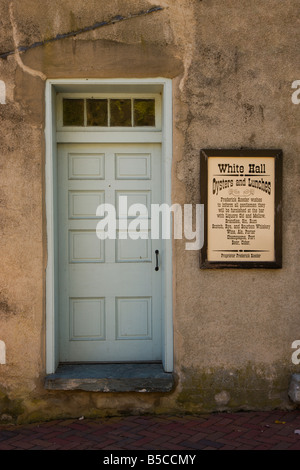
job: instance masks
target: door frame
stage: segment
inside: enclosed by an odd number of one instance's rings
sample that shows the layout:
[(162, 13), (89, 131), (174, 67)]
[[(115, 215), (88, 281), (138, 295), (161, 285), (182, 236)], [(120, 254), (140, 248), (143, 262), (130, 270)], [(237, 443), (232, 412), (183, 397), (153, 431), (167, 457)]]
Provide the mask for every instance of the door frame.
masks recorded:
[[(142, 92), (160, 92), (162, 97), (162, 114), (161, 131), (149, 132), (148, 137), (152, 142), (161, 142), (162, 148), (162, 202), (171, 206), (172, 136), (172, 80), (163, 78), (146, 79), (50, 79), (46, 81), (45, 98), (45, 202), (47, 246), (46, 287), (46, 374), (54, 373), (58, 365), (59, 350), (58, 305), (57, 224), (56, 209), (57, 195), (57, 144), (60, 140), (56, 127), (56, 96), (58, 92), (73, 92), (95, 90), (114, 90), (125, 89), (131, 92), (138, 89)], [(162, 240), (163, 247), (162, 254), (162, 357), (163, 368), (167, 372), (173, 372), (173, 297), (172, 292), (173, 288), (172, 267), (172, 235), (169, 240)], [(100, 137), (107, 141), (115, 142), (113, 132), (96, 135), (96, 139)], [(128, 139), (128, 133), (119, 133), (120, 143)], [(73, 133), (72, 139), (76, 139), (76, 133)], [(95, 138), (90, 133), (90, 141)], [(132, 132), (129, 141), (133, 138)]]

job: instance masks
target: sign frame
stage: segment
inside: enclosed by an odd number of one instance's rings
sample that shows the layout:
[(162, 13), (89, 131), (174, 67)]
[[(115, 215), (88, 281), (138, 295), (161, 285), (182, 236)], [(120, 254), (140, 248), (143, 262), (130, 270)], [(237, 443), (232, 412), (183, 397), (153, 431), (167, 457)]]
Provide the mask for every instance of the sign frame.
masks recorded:
[[(204, 241), (202, 249), (200, 251), (200, 269), (215, 268), (282, 268), (282, 166), (283, 154), (281, 149), (249, 149), (245, 148), (237, 149), (219, 149), (201, 149), (200, 154), (200, 203), (204, 205)], [(264, 168), (260, 162), (267, 158), (274, 159), (274, 169), (272, 190), (269, 195), (272, 195), (271, 216), (272, 220), (274, 211), (274, 221), (273, 226), (274, 232), (272, 245), (270, 249), (274, 255), (272, 260), (264, 261), (254, 259), (249, 262), (249, 255), (244, 255), (248, 260), (239, 260), (233, 259), (219, 260), (213, 259), (209, 254), (208, 246), (212, 246), (212, 237), (208, 238), (210, 236), (208, 228), (208, 215), (212, 205), (211, 200), (213, 196), (209, 195), (209, 188), (211, 188), (208, 174), (209, 166), (209, 158), (217, 158), (219, 163), (228, 162), (228, 157), (232, 160), (230, 168), (235, 170), (236, 166), (241, 161), (246, 161), (256, 166), (250, 168)], [(268, 250), (250, 250), (244, 249), (240, 246), (236, 246), (235, 249), (223, 251), (230, 251), (240, 254), (253, 251), (262, 252)], [(224, 223), (220, 225), (224, 232)], [(251, 176), (242, 174), (241, 176)], [(227, 167), (221, 166), (222, 169)], [(232, 257), (237, 256), (233, 254)]]

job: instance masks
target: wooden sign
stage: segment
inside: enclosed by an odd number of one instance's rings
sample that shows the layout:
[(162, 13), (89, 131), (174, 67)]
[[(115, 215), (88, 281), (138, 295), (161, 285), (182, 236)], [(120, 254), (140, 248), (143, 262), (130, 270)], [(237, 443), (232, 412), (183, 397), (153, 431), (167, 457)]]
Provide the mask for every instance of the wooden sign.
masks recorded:
[(204, 236), (204, 243), (201, 253), (201, 268), (280, 268), (282, 264), (281, 202), (282, 192), (282, 150), (237, 150), (205, 149), (200, 152), (200, 166), (201, 202), (204, 206), (205, 219)]

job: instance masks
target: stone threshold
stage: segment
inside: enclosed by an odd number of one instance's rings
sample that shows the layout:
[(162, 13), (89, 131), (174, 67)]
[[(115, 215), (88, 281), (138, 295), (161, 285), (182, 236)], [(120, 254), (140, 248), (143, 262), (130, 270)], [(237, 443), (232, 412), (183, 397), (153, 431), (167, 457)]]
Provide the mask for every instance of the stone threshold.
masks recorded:
[(45, 381), (45, 388), (49, 390), (79, 390), (99, 392), (170, 392), (174, 386), (174, 379), (172, 373), (166, 373), (160, 363), (115, 363), (113, 364), (60, 364), (55, 373), (46, 376)]

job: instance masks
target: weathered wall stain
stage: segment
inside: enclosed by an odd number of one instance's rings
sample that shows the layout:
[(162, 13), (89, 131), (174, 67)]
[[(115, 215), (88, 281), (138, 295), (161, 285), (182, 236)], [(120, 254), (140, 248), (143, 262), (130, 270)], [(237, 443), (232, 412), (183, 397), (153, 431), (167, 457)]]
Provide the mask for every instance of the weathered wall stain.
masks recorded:
[(176, 399), (186, 411), (193, 412), (204, 412), (216, 410), (221, 411), (236, 410), (252, 410), (258, 407), (272, 409), (276, 408), (284, 402), (286, 409), (294, 407), (287, 395), (290, 377), (286, 375), (285, 368), (290, 366), (286, 364), (279, 365), (275, 364), (268, 367), (263, 364), (253, 364), (249, 363), (243, 368), (233, 369), (219, 368), (213, 368), (204, 370), (184, 369), (184, 380), (176, 397)]
[(15, 308), (9, 303), (8, 299), (1, 295), (1, 292), (0, 294), (0, 316), (5, 316), (14, 315), (17, 313)]
[(0, 422), (5, 423), (10, 423), (17, 420), (18, 416), (22, 415), (22, 414), (24, 410), (22, 406), (22, 401), (18, 399), (12, 399), (8, 396), (6, 392), (1, 390), (1, 387), (0, 390)]

